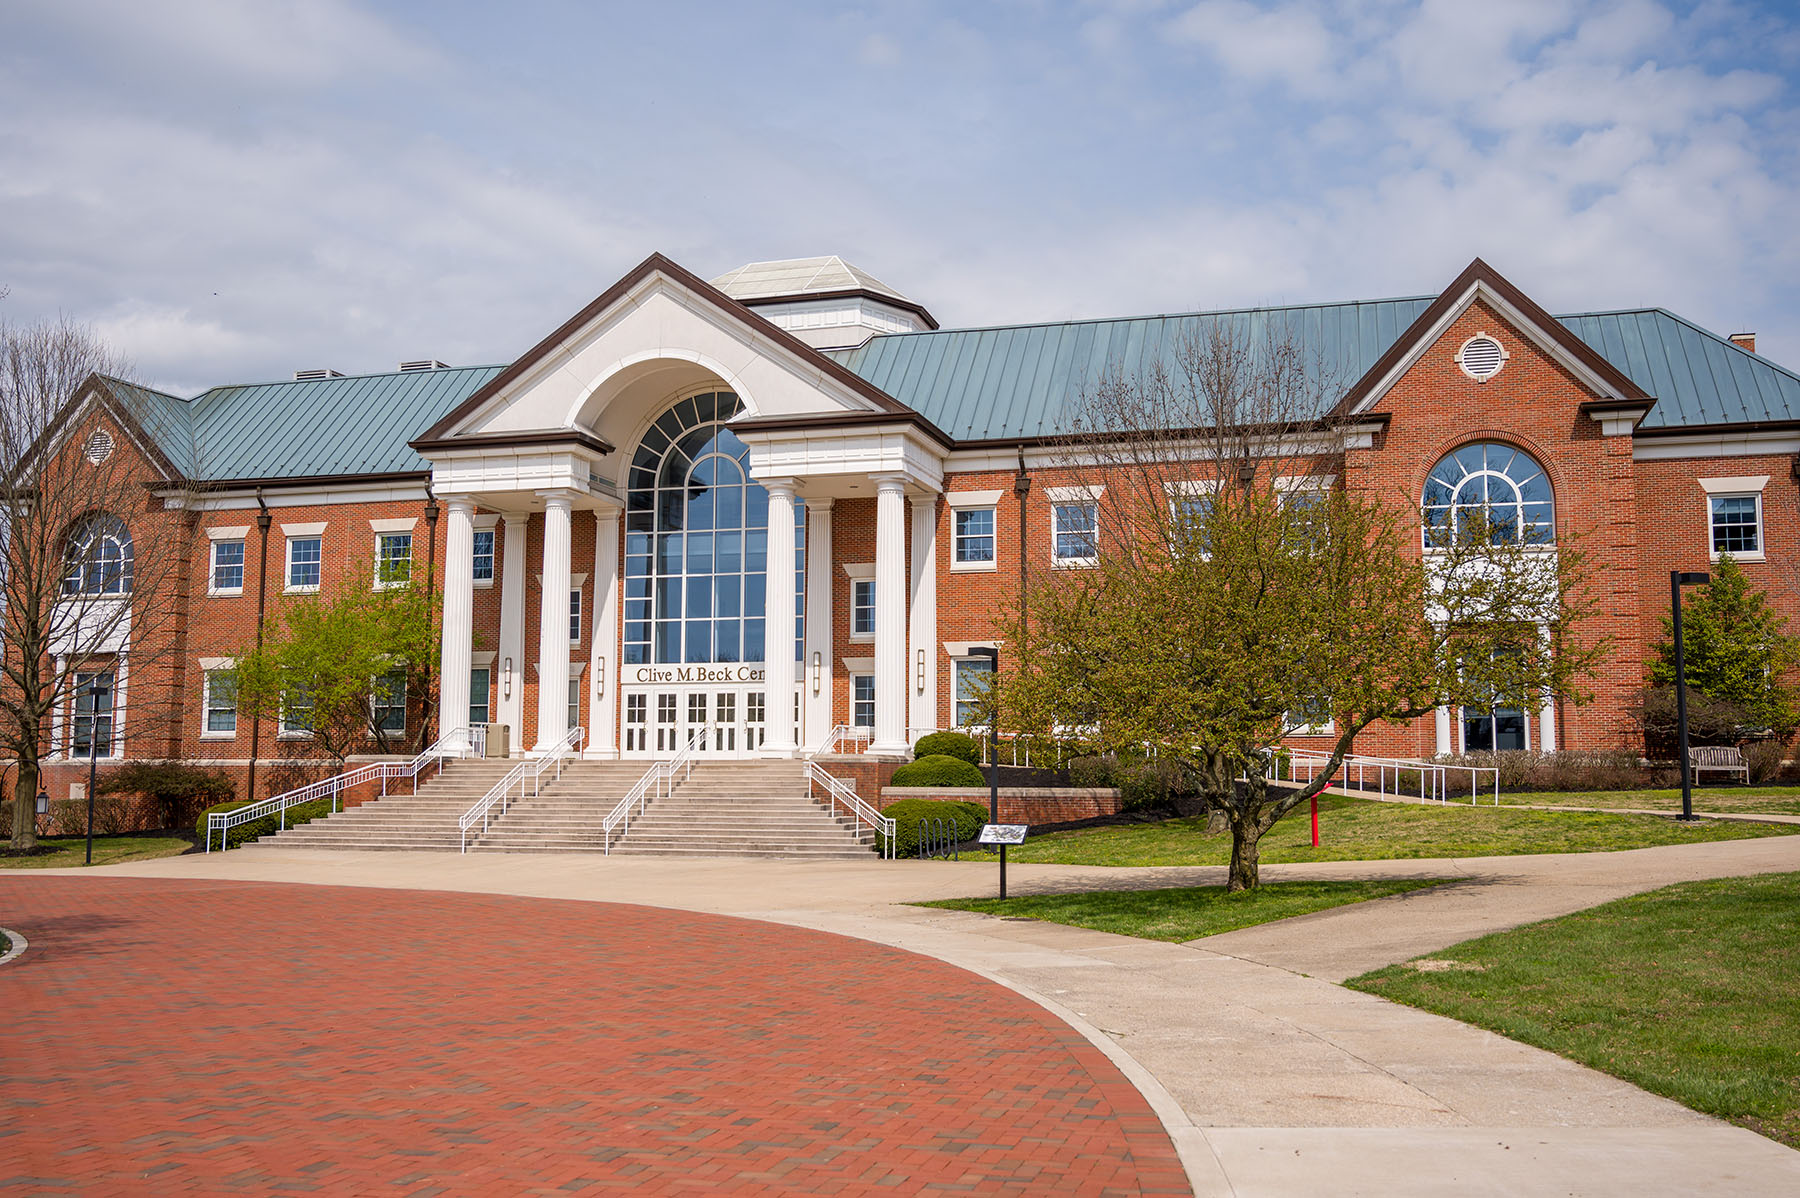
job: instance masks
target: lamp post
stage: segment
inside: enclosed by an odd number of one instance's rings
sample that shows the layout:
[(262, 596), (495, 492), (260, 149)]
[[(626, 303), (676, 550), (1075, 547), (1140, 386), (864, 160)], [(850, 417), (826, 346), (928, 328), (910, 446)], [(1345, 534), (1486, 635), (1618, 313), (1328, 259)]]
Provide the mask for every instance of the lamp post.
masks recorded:
[(88, 692), (90, 708), (89, 747), (90, 773), (87, 790), (86, 852), (85, 865), (91, 865), (95, 810), (95, 790), (97, 779), (98, 726), (100, 715), (100, 703), (106, 696), (106, 688), (100, 682), (100, 676), (96, 674), (90, 678)]
[(1709, 580), (1708, 573), (1672, 571), (1670, 578), (1674, 649), (1680, 768), (1682, 799), (1682, 814), (1677, 818), (1683, 822), (1693, 822), (1691, 774), (1689, 754), (1689, 735), (1686, 694), (1681, 587), (1689, 585), (1705, 585)]
[[(990, 824), (999, 824), (998, 813), (999, 768), (997, 747), (998, 727), (998, 647), (972, 648), (971, 656), (987, 659), (990, 665), (990, 678), (989, 743)], [(1006, 870), (1007, 846), (1003, 842), (1000, 847), (999, 899), (1006, 899)]]

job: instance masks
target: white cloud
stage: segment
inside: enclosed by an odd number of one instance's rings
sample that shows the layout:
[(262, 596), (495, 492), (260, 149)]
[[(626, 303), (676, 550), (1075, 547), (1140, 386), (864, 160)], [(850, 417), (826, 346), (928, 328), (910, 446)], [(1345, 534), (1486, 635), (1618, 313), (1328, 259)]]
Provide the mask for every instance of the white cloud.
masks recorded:
[(1333, 65), (1333, 39), (1316, 11), (1308, 6), (1292, 3), (1263, 8), (1244, 0), (1203, 0), (1169, 21), (1165, 29), (1172, 40), (1205, 48), (1229, 74), (1257, 82), (1279, 81), (1306, 95), (1327, 89)]

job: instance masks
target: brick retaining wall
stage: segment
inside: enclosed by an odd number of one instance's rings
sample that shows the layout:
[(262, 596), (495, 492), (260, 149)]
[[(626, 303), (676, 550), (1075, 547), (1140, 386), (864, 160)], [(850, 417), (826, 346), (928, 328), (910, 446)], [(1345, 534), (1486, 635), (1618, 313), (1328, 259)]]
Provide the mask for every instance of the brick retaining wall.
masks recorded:
[[(999, 822), (1034, 825), (1064, 823), (1115, 815), (1123, 809), (1120, 792), (1113, 788), (1078, 788), (1074, 787), (1040, 788), (1002, 787), (999, 792)], [(932, 787), (886, 787), (881, 790), (881, 807), (906, 799), (974, 802), (987, 805), (990, 795), (988, 788)]]

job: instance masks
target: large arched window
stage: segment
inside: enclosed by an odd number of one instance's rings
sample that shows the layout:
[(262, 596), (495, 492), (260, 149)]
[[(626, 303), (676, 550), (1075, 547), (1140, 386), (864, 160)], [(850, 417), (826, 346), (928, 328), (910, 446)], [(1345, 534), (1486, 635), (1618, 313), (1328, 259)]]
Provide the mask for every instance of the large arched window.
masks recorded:
[(133, 549), (130, 535), (123, 521), (108, 513), (95, 513), (78, 520), (70, 531), (66, 552), (67, 566), (62, 586), (64, 595), (87, 594), (125, 594), (131, 592), (133, 569)]
[(1444, 547), (1467, 528), (1474, 515), (1484, 514), (1494, 543), (1549, 545), (1554, 542), (1554, 503), (1550, 481), (1540, 464), (1526, 452), (1501, 442), (1478, 442), (1464, 445), (1442, 459), (1429, 474), (1423, 493), (1423, 535), (1425, 548)]
[[(724, 425), (743, 409), (740, 399), (728, 391), (683, 398), (654, 422), (636, 449), (628, 478), (624, 658), (626, 664), (762, 662), (766, 659), (765, 606), (768, 492), (747, 475), (748, 446)], [(803, 605), (803, 511), (796, 510), (796, 572)], [(801, 606), (796, 606), (794, 634), (798, 639)]]

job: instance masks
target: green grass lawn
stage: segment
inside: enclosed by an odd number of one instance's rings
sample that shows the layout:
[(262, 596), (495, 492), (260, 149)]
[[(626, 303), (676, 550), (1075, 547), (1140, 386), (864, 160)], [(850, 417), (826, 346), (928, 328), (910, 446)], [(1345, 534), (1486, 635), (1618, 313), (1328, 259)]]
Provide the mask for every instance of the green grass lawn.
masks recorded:
[[(148, 832), (94, 837), (94, 864), (99, 865), (177, 855), (192, 849), (196, 843), (193, 836), (167, 832)], [(51, 846), (55, 851), (24, 857), (0, 856), (0, 869), (80, 867), (85, 863), (85, 838), (81, 837), (40, 838), (39, 846)]]
[[(1800, 789), (1793, 786), (1698, 787), (1692, 792), (1695, 811), (1753, 814), (1783, 814), (1800, 816)], [(1681, 791), (1677, 789), (1592, 792), (1539, 792), (1502, 795), (1502, 803), (1513, 804), (1615, 808), (1635, 808), (1678, 812), (1681, 808)]]
[(1149, 939), (1180, 942), (1344, 905), (1438, 885), (1448, 879), (1408, 879), (1371, 881), (1265, 883), (1257, 889), (1229, 895), (1222, 886), (1007, 897), (1003, 900), (973, 898), (923, 902), (915, 905), (1034, 919)]
[[(1336, 797), (1321, 799), (1321, 846), (1312, 848), (1305, 804), (1277, 825), (1261, 840), (1261, 863), (1607, 851), (1662, 845), (1800, 833), (1800, 827), (1726, 822), (1679, 824), (1664, 817), (1425, 804), (1389, 803)], [(1090, 828), (1035, 836), (1009, 851), (1009, 861), (1109, 866), (1227, 865), (1231, 847), (1229, 834), (1204, 835), (1204, 818)]]
[(1412, 964), (1393, 966), (1352, 979), (1349, 986), (1481, 1026), (1580, 1062), (1800, 1148), (1800, 1005), (1794, 988), (1800, 976), (1800, 873), (1681, 884), (1454, 946), (1427, 959), (1456, 964), (1426, 971)]

